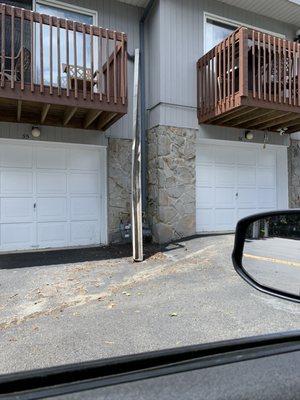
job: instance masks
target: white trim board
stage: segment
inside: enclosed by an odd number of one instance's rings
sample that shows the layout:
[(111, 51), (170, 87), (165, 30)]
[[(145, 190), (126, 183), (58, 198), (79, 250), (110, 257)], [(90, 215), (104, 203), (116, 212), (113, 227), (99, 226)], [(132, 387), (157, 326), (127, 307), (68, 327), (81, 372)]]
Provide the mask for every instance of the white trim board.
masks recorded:
[(83, 7), (68, 3), (57, 0), (33, 0), (33, 10), (36, 11), (36, 6), (38, 3), (41, 4), (59, 8), (75, 12), (86, 15), (88, 15), (92, 16), (93, 20), (93, 25), (97, 26), (98, 24), (98, 12), (95, 10)]
[(285, 39), (286, 37), (285, 35), (270, 31), (265, 29), (259, 28), (255, 26), (235, 20), (224, 17), (208, 12), (205, 11), (203, 14), (203, 45), (204, 55), (207, 51), (211, 50), (206, 48), (206, 42), (207, 44), (206, 35), (206, 31), (207, 19), (211, 19), (219, 22), (231, 25), (238, 26), (236, 27), (242, 26), (262, 32)]

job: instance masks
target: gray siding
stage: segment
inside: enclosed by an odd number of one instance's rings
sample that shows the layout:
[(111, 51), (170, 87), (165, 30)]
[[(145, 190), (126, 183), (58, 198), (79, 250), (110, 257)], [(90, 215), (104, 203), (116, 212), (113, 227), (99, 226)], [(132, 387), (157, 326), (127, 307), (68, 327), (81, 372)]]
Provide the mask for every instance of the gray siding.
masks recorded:
[(45, 126), (40, 127), (41, 131), (41, 136), (37, 139), (33, 139), (31, 132), (32, 126), (28, 124), (7, 123), (2, 122), (4, 123), (0, 123), (0, 138), (21, 139), (34, 140), (45, 141), (60, 142), (77, 143), (86, 144), (107, 145), (107, 140), (104, 134), (97, 132), (75, 129), (55, 127), (51, 127)]
[(196, 113), (196, 62), (203, 53), (204, 43), (203, 35), (204, 31), (204, 12), (208, 12), (216, 15), (221, 16), (263, 29), (283, 34), (292, 39), (296, 27), (271, 19), (213, 0), (158, 0), (159, 4), (156, 11), (156, 19), (159, 23), (159, 27), (152, 32), (153, 38), (148, 40), (157, 43), (156, 35), (160, 35), (159, 53), (162, 58), (158, 61), (154, 50), (149, 45), (149, 62), (148, 77), (150, 84), (152, 71), (160, 65), (159, 87), (155, 86), (156, 92), (148, 96), (149, 122), (149, 127), (159, 125), (167, 125), (192, 128), (198, 128)]

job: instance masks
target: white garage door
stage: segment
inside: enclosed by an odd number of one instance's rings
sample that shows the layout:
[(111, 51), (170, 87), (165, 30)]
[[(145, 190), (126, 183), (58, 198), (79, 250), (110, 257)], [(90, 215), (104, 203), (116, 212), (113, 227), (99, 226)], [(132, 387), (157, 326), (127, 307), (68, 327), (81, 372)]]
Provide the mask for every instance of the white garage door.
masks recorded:
[(106, 155), (104, 147), (51, 143), (34, 142), (15, 140), (0, 140), (0, 194), (1, 198), (0, 221), (1, 226), (0, 235), (0, 250), (14, 250), (99, 244), (106, 242), (106, 214), (105, 210), (106, 192)]
[(245, 216), (264, 211), (288, 207), (287, 171), (287, 151), (285, 147), (267, 145), (265, 150), (261, 144), (238, 143), (234, 144), (223, 141), (200, 141), (197, 146), (196, 165), (196, 218), (197, 232), (207, 232), (230, 231), (234, 229), (237, 221)]

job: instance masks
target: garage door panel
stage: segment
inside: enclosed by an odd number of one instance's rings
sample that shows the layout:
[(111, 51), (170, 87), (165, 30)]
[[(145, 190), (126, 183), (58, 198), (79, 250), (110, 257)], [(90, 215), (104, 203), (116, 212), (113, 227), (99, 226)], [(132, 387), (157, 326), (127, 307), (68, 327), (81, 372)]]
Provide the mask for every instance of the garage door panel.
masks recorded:
[(196, 162), (199, 163), (209, 164), (213, 164), (213, 147), (214, 146), (201, 144), (197, 146), (196, 151)]
[(235, 206), (235, 189), (233, 188), (220, 188), (216, 187), (215, 190), (215, 203), (217, 206), (221, 206), (226, 207), (224, 206), (230, 207)]
[(256, 169), (255, 167), (251, 167), (239, 166), (237, 169), (237, 184), (245, 186), (246, 185), (255, 187), (256, 183)]
[(14, 222), (32, 222), (33, 218), (33, 201), (31, 197), (27, 198), (19, 197), (15, 198), (6, 197), (1, 199), (1, 223)]
[(67, 150), (63, 148), (64, 149), (59, 149), (56, 147), (47, 147), (43, 148), (38, 148), (37, 151), (37, 168), (40, 169), (66, 169), (67, 165), (67, 158), (66, 154)]
[(231, 185), (229, 186), (234, 186), (235, 184), (235, 166), (215, 166), (215, 184), (219, 186), (221, 185), (226, 186)]
[(67, 230), (68, 232), (68, 226), (65, 222), (58, 223), (60, 222), (48, 222), (44, 223), (37, 223), (37, 235), (39, 247), (53, 247), (66, 246), (68, 243)]
[(33, 195), (33, 174), (31, 170), (28, 171), (19, 169), (15, 170), (6, 169), (1, 172), (1, 193), (7, 195), (13, 194), (28, 195)]
[(81, 193), (90, 194), (97, 194), (99, 190), (99, 183), (98, 174), (92, 173), (71, 173), (69, 177), (69, 189), (71, 194), (83, 194)]
[(67, 176), (65, 173), (61, 172), (37, 172), (36, 184), (37, 186), (37, 194), (66, 194), (67, 190)]
[(274, 151), (270, 151), (270, 150), (265, 149), (263, 150), (259, 150), (258, 155), (258, 166), (265, 167), (275, 167), (276, 165), (276, 154)]
[(249, 206), (255, 208), (257, 205), (257, 195), (256, 188), (239, 188), (238, 190), (238, 194), (237, 203), (238, 207), (245, 207)]
[(259, 168), (258, 171), (258, 175), (257, 180), (258, 186), (267, 187), (274, 187), (276, 184), (276, 173), (274, 169), (275, 168)]
[(274, 189), (263, 188), (259, 189), (258, 190), (258, 207), (272, 208), (276, 208), (276, 190)]
[(196, 166), (197, 186), (213, 186), (214, 184), (214, 171), (213, 167), (210, 166), (210, 164), (198, 164)]
[(225, 209), (221, 208), (223, 209), (216, 209), (215, 212), (215, 229), (218, 230), (232, 230), (235, 224), (235, 209)]
[(67, 198), (55, 197), (45, 197), (43, 198), (37, 198), (37, 205), (36, 209), (37, 213), (37, 222), (44, 221), (67, 221)]
[(241, 208), (239, 210), (238, 208), (237, 219), (237, 220), (241, 219), (256, 213), (256, 208), (244, 208), (246, 209)]
[(214, 203), (214, 188), (206, 187), (202, 187), (198, 189), (200, 190), (196, 190), (197, 202), (197, 206), (200, 207), (213, 207)]
[(213, 210), (211, 209), (203, 209), (199, 208), (198, 210), (197, 208), (197, 214), (196, 218), (197, 218), (196, 222), (197, 226), (201, 226), (201, 229), (198, 231), (208, 231), (211, 227), (213, 224)]
[(70, 150), (69, 167), (71, 169), (85, 171), (97, 171), (99, 168), (99, 152), (97, 151), (92, 150), (76, 149), (75, 148)]
[(1, 144), (1, 167), (11, 167), (15, 168), (18, 167), (27, 168), (31, 168), (33, 164), (33, 156), (32, 158), (33, 151), (32, 147), (28, 145), (8, 144)]
[(237, 163), (240, 164), (252, 166), (255, 166), (256, 164), (256, 155), (253, 151), (253, 149), (248, 149), (236, 148), (237, 159)]
[[(218, 140), (209, 144), (207, 139), (204, 146), (201, 142), (197, 145), (196, 158), (196, 219), (197, 231), (212, 231), (233, 230), (238, 219), (257, 212), (272, 210), (282, 206), (279, 204), (287, 191), (287, 181), (277, 178), (277, 173), (287, 168), (286, 161), (286, 149), (280, 146), (276, 147), (267, 146), (264, 150), (260, 144), (246, 143), (241, 144), (225, 142), (222, 146)], [(207, 154), (201, 154), (208, 149)]]
[(99, 241), (99, 236), (97, 226), (97, 221), (81, 221), (79, 222), (71, 222), (71, 244), (76, 245), (78, 244), (85, 245), (97, 244)]
[(1, 247), (7, 250), (11, 250), (26, 249), (32, 248), (35, 243), (34, 237), (35, 227), (33, 223), (30, 223), (6, 224), (5, 223), (1, 225)]
[(215, 163), (219, 164), (220, 163), (225, 164), (229, 164), (231, 165), (236, 162), (236, 153), (231, 151), (233, 150), (232, 149), (228, 147), (224, 146), (215, 146), (214, 152), (215, 162)]
[(99, 215), (99, 211), (100, 199), (99, 197), (75, 197), (70, 199), (71, 209), (71, 219), (74, 220), (93, 220), (97, 219)]

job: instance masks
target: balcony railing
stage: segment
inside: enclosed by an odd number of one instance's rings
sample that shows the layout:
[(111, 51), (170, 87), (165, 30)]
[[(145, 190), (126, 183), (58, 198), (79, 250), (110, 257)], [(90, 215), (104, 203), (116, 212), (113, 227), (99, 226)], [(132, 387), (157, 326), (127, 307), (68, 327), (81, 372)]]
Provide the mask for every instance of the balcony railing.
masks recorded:
[(300, 130), (300, 44), (254, 30), (242, 27), (234, 32), (200, 59), (197, 64), (198, 86), (198, 117), (199, 123), (203, 123), (249, 129), (255, 129), (289, 133)]
[(23, 9), (1, 4), (0, 9), (0, 121), (25, 122), (35, 124), (42, 124), (104, 130), (127, 112), (127, 36), (123, 33), (42, 14)]

